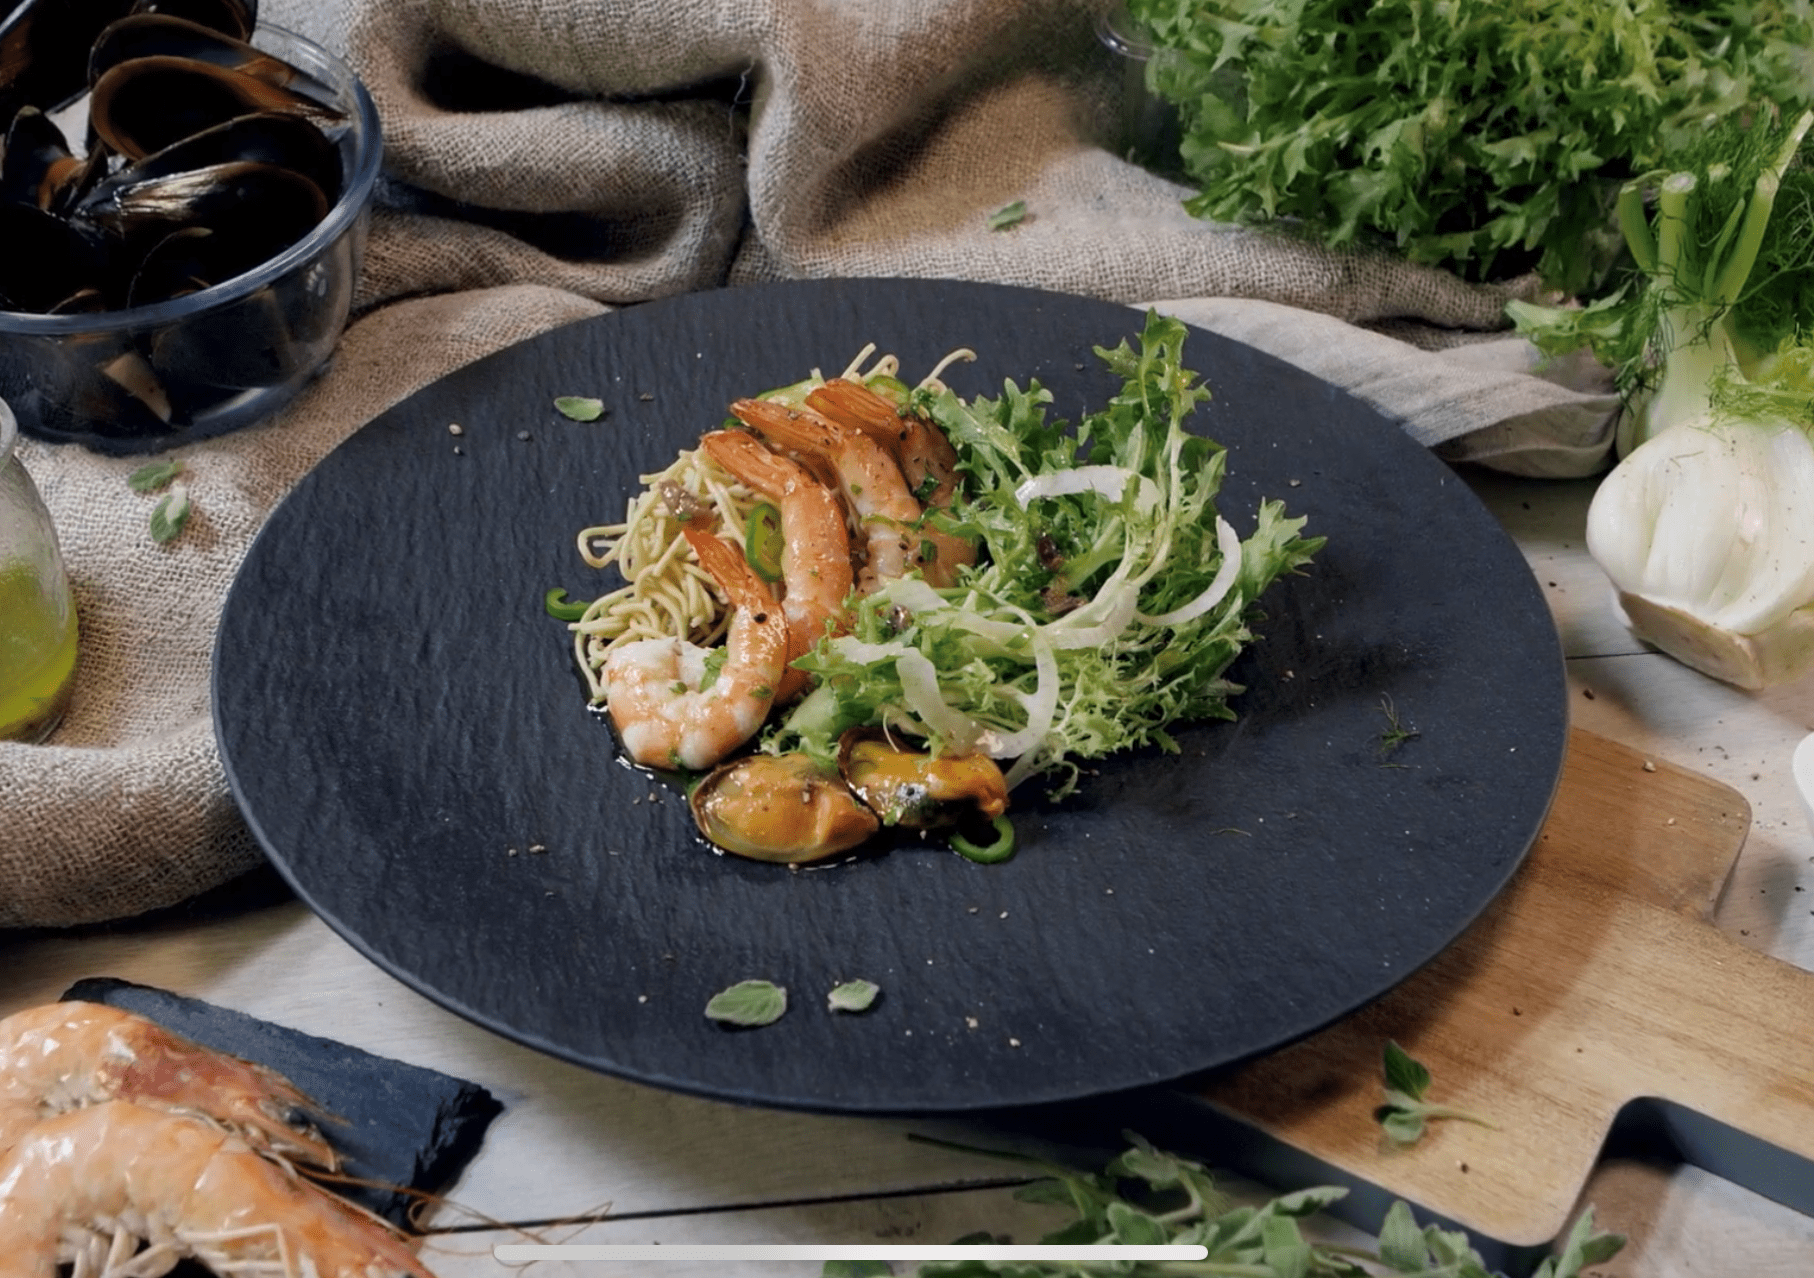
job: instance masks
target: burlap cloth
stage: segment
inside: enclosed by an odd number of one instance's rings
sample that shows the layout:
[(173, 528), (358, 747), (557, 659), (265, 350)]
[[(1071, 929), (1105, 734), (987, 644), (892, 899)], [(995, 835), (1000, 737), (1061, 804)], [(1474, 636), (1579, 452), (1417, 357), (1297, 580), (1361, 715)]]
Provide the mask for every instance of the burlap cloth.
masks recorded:
[[(678, 291), (796, 277), (897, 274), (1000, 281), (1146, 304), (1260, 346), (1357, 392), (1446, 456), (1539, 475), (1585, 475), (1603, 464), (1615, 402), (1597, 368), (1542, 368), (1524, 342), (1495, 336), (1507, 292), (1377, 257), (1332, 254), (1297, 239), (1194, 222), (1179, 207), (1185, 190), (1117, 158), (1121, 71), (1096, 35), (1102, 0), (266, 0), (264, 16), (346, 54), (372, 91), (382, 116), (388, 163), (354, 320), (327, 374), (271, 424), (181, 449), (196, 514), (179, 540), (159, 547), (145, 533), (151, 498), (130, 493), (124, 479), (138, 463), (24, 441), (18, 452), (52, 509), (76, 592), (83, 638), (75, 699), (63, 727), (43, 746), (0, 744), (0, 926), (63, 926), (127, 916), (180, 901), (256, 866), (260, 854), (228, 796), (208, 719), (210, 651), (223, 598), (250, 540), (284, 492), (345, 436), (388, 406), (467, 361), (569, 321)], [(990, 213), (1023, 200), (1027, 216), (1009, 230), (989, 230)]]

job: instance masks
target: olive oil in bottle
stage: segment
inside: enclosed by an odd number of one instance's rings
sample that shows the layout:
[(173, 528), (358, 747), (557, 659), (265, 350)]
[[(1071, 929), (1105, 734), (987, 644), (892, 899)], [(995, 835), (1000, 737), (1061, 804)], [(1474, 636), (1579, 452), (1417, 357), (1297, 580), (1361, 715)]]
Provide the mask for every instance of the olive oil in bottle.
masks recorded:
[(39, 741), (56, 727), (68, 705), (77, 656), (77, 622), (67, 591), (45, 592), (31, 564), (15, 560), (0, 563), (0, 740)]
[(13, 452), (17, 427), (9, 408), (0, 400), (0, 740), (40, 741), (56, 728), (69, 704), (77, 655), (77, 618), (51, 517), (33, 481)]

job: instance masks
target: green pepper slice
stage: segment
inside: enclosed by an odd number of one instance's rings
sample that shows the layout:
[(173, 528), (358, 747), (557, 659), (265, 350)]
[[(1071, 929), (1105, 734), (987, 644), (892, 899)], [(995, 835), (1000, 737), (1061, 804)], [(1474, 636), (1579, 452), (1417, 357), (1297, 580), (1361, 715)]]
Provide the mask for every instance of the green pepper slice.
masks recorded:
[(988, 844), (980, 845), (973, 843), (961, 833), (953, 831), (949, 840), (951, 847), (966, 858), (978, 863), (989, 864), (1007, 860), (1015, 853), (1017, 845), (1012, 824), (1006, 814), (994, 818), (991, 822), (997, 837)]
[(884, 374), (878, 374), (867, 379), (865, 385), (869, 390), (899, 406), (904, 405), (910, 396), (912, 388), (899, 378)]
[(780, 579), (782, 574), (781, 564), (783, 543), (781, 514), (777, 506), (764, 501), (751, 510), (747, 523), (745, 545), (746, 560), (759, 577), (766, 582), (774, 582)]
[(547, 614), (556, 619), (569, 622), (580, 620), (589, 606), (589, 602), (570, 601), (564, 588), (557, 587), (547, 591), (544, 597), (544, 607)]

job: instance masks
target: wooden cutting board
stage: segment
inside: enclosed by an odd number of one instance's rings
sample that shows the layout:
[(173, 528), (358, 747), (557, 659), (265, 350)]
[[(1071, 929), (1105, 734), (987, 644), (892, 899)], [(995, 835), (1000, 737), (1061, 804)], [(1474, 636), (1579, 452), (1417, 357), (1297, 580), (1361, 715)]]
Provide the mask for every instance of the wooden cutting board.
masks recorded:
[[(1576, 729), (1553, 808), (1523, 868), (1486, 914), (1436, 960), (1376, 1003), (1295, 1045), (1192, 1086), (1190, 1098), (1249, 1136), (1245, 1171), (1289, 1180), (1337, 1179), (1381, 1206), (1398, 1197), (1514, 1254), (1531, 1255), (1565, 1231), (1615, 1118), (1630, 1105), (1660, 1122), (1687, 1160), (1807, 1213), (1814, 1208), (1814, 974), (1745, 948), (1712, 925), (1713, 908), (1750, 826), (1749, 804), (1731, 788)], [(1432, 1123), (1416, 1145), (1386, 1144), (1372, 1113), (1383, 1100), (1381, 1059), (1386, 1040), (1397, 1042), (1434, 1075), (1427, 1099), (1490, 1118), (1494, 1129), (1454, 1120)]]

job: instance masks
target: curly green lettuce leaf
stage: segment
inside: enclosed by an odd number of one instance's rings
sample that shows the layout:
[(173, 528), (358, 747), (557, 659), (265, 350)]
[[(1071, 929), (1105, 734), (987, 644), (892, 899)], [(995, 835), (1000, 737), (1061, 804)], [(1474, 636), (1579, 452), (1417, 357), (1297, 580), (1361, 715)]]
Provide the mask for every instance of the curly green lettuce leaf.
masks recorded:
[(1656, 166), (1712, 123), (1767, 101), (1790, 107), (1814, 101), (1814, 15), (1804, 3), (1725, 1), (1687, 7), (1651, 0), (1612, 5), (1587, 0), (1391, 0), (1360, 6), (1329, 0), (1129, 0), (1129, 11), (1162, 52), (1148, 63), (1151, 89), (1178, 106), (1183, 128), (1181, 160), (1200, 192), (1187, 206), (1198, 216), (1228, 222), (1276, 221), (1301, 227), (1333, 246), (1371, 242), (1478, 279), (1504, 278), (1535, 268), (1553, 286), (1581, 296), (1599, 292), (1622, 248), (1613, 209), (1619, 184)]

